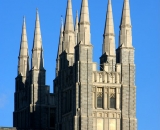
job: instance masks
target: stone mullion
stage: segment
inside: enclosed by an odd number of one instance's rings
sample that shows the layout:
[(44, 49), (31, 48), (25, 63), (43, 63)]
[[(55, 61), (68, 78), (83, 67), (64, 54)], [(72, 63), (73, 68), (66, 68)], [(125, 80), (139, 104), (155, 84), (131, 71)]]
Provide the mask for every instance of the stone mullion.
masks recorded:
[(108, 87), (108, 109), (110, 109), (110, 87)]
[(95, 87), (95, 109), (97, 109), (97, 87)]
[(116, 88), (116, 109), (119, 110), (120, 109), (119, 107), (120, 105), (119, 104), (120, 102), (119, 97), (120, 99), (119, 92), (119, 88)]
[(111, 83), (110, 82), (109, 72), (107, 75), (107, 83)]
[(107, 89), (105, 87), (104, 90), (104, 101), (103, 99), (104, 103), (104, 109), (107, 109), (107, 102), (108, 104), (107, 98), (108, 100), (107, 95), (108, 97), (107, 93)]
[(95, 99), (96, 93), (95, 88), (92, 89), (94, 89), (92, 93), (93, 97), (93, 107), (95, 110), (96, 107), (96, 103), (95, 105), (96, 97)]

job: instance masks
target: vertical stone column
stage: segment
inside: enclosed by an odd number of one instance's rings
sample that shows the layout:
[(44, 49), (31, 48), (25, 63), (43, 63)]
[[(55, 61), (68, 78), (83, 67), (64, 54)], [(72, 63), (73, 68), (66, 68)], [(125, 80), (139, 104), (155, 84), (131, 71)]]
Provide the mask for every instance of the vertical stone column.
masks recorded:
[[(77, 61), (76, 62), (80, 61), (79, 62), (79, 74), (80, 72), (79, 80), (81, 89), (80, 92), (80, 101), (81, 99), (80, 106), (80, 116), (79, 114), (80, 124), (81, 130), (93, 130), (93, 119), (92, 115), (93, 103), (93, 99), (92, 82), (89, 81), (92, 81), (93, 67), (92, 69), (93, 64), (92, 59), (92, 45), (90, 45), (80, 44), (76, 46), (75, 51), (77, 52), (75, 56)], [(77, 54), (78, 56), (78, 57), (76, 56)]]
[(116, 109), (119, 110), (120, 97), (119, 96), (119, 88), (116, 88)]
[(108, 98), (107, 95), (108, 97), (108, 92), (107, 88), (104, 88), (104, 109), (107, 109), (108, 103)]
[(118, 54), (120, 57), (119, 62), (120, 60), (121, 66), (121, 71), (122, 79), (121, 77), (122, 87), (122, 96), (121, 94), (122, 100), (122, 130), (137, 130), (136, 114), (136, 94), (135, 77), (135, 72), (134, 55), (134, 48), (132, 47), (122, 47), (117, 50)]

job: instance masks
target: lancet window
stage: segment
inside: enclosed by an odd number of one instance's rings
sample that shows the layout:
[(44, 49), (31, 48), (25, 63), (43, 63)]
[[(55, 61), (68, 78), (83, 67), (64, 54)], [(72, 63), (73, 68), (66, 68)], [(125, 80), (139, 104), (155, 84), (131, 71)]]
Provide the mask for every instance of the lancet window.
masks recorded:
[(116, 108), (116, 89), (110, 89), (110, 96), (109, 94), (110, 100), (110, 108)]
[(97, 88), (97, 108), (103, 108), (103, 88)]

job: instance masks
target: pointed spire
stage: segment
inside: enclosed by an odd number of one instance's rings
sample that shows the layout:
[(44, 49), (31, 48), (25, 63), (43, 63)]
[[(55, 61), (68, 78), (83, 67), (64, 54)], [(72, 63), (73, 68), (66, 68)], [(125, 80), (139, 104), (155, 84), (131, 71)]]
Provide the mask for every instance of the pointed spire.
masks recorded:
[(90, 24), (89, 13), (88, 0), (82, 0), (81, 9), (80, 15), (79, 28), (79, 36), (78, 40), (79, 38), (78, 42), (83, 41), (83, 43), (87, 45), (90, 44), (91, 44), (90, 35)]
[(64, 26), (63, 22), (63, 18), (61, 16), (61, 26), (60, 31), (59, 44), (58, 49), (57, 58), (58, 60), (59, 56), (62, 52), (62, 48), (63, 36)]
[(129, 1), (130, 0), (124, 0), (123, 10), (122, 15), (121, 22), (121, 26), (127, 26), (125, 25), (130, 26), (131, 26), (130, 10)]
[(42, 48), (42, 40), (41, 35), (40, 24), (39, 17), (38, 8), (36, 11), (36, 21), (35, 26), (34, 39), (33, 49), (37, 49), (40, 48), (38, 49)]
[(63, 47), (63, 51), (66, 51), (68, 53), (72, 53), (73, 55), (74, 51), (75, 43), (74, 26), (73, 21), (72, 8), (72, 4), (71, 0), (68, 0), (67, 3), (66, 16), (65, 20), (64, 33), (64, 38)]
[(19, 54), (19, 58), (18, 69), (18, 74), (20, 74), (24, 76), (27, 76), (27, 74), (29, 70), (29, 60), (28, 47), (27, 36), (26, 29), (25, 16), (23, 19), (22, 31), (21, 42)]
[(64, 27), (63, 23), (63, 19), (61, 16), (61, 26), (60, 31), (59, 42), (57, 55), (56, 64), (56, 76), (58, 76), (59, 67), (60, 57), (61, 52), (62, 54), (62, 49), (63, 35)]
[(131, 24), (130, 11), (129, 0), (124, 0), (124, 2), (122, 14), (120, 29), (120, 41), (119, 46), (126, 47), (132, 47), (132, 28)]
[(35, 26), (34, 39), (32, 53), (32, 68), (41, 69), (43, 69), (43, 55), (42, 40), (41, 36), (40, 23), (38, 9), (36, 11), (36, 19)]
[(28, 44), (27, 40), (26, 27), (25, 18), (24, 16), (23, 21), (22, 31), (21, 42), (21, 46), (19, 54), (19, 56), (28, 55)]
[(108, 5), (107, 14), (105, 26), (104, 34), (110, 34), (114, 35), (114, 27), (113, 18), (112, 7), (111, 0), (108, 0)]
[(89, 0), (82, 0), (81, 10), (80, 19), (80, 23), (85, 23), (83, 22), (90, 24), (89, 15), (88, 1)]
[(77, 10), (76, 14), (75, 27), (75, 31), (78, 32), (78, 12)]
[(111, 0), (108, 0), (108, 6), (106, 20), (104, 33), (104, 37), (103, 50), (103, 54), (106, 53), (108, 54), (106, 55), (110, 55), (115, 56), (115, 42), (114, 27), (113, 18), (112, 7)]
[(78, 10), (76, 14), (75, 27), (75, 41), (77, 45), (77, 41), (78, 29)]
[(71, 31), (74, 32), (74, 28), (73, 19), (72, 8), (72, 4), (71, 0), (68, 0), (66, 14), (65, 25), (65, 29), (63, 30), (67, 31)]

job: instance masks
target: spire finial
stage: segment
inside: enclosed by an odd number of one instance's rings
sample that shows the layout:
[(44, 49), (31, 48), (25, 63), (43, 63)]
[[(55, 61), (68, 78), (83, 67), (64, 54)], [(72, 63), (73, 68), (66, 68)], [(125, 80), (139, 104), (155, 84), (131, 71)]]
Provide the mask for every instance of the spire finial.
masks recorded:
[(61, 26), (64, 26), (63, 16), (61, 14)]
[(25, 14), (23, 17), (23, 21), (25, 24)]
[(26, 29), (26, 23), (25, 16), (23, 16), (23, 29), (25, 27)]
[(76, 12), (76, 16), (78, 17), (78, 9)]
[(36, 21), (39, 21), (39, 12), (37, 7), (36, 10)]
[(78, 10), (76, 12), (76, 16), (75, 27), (75, 29), (77, 25), (78, 27)]
[(61, 14), (61, 32), (62, 34), (64, 30), (64, 26), (63, 17)]

